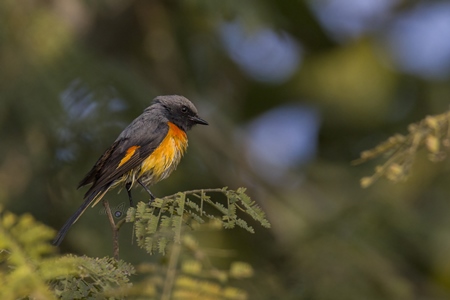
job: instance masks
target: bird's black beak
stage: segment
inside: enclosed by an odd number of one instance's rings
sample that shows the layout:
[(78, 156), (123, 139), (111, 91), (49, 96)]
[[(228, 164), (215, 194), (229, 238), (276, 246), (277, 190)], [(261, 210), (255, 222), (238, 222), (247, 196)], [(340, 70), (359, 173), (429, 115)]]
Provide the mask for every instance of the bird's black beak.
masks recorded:
[(205, 125), (209, 125), (208, 122), (207, 122), (204, 120), (196, 116), (192, 116), (191, 118), (190, 116), (190, 120), (195, 123), (198, 124)]

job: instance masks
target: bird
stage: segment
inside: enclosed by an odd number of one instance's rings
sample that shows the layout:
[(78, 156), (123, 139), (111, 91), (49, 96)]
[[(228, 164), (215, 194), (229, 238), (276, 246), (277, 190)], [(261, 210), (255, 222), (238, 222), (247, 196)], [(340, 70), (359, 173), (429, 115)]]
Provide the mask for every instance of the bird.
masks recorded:
[(149, 187), (168, 177), (176, 168), (187, 148), (188, 144), (187, 132), (196, 124), (209, 125), (206, 121), (199, 117), (197, 109), (191, 101), (180, 95), (157, 96), (145, 110), (124, 129), (113, 143), (100, 157), (92, 168), (80, 182), (78, 188), (91, 184), (84, 196), (84, 201), (78, 209), (66, 222), (60, 230), (53, 241), (53, 245), (59, 246), (70, 228), (80, 217), (90, 205), (95, 206), (105, 195), (109, 190), (119, 186), (125, 187), (130, 202), (130, 206), (134, 206), (131, 191), (137, 184), (143, 187), (150, 196), (150, 202), (156, 199)]

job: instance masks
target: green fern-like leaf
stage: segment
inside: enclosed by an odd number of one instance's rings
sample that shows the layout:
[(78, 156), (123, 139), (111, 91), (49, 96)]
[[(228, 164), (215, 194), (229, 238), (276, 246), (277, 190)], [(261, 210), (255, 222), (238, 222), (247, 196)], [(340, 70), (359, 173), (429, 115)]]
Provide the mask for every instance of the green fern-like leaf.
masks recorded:
[[(254, 202), (250, 198), (245, 192), (245, 188), (239, 188), (236, 192), (227, 188), (215, 189), (180, 192), (176, 194), (159, 199), (155, 199), (150, 206), (142, 202), (138, 203), (136, 209), (130, 209), (127, 213), (127, 222), (134, 222), (135, 232), (136, 238), (139, 246), (145, 249), (149, 253), (159, 252), (163, 254), (170, 240), (180, 244), (182, 234), (186, 226), (190, 226), (190, 228), (196, 228), (196, 224), (204, 224), (207, 219), (221, 222), (224, 229), (231, 229), (238, 226), (253, 234), (255, 229), (251, 226), (241, 217), (237, 214), (247, 215), (259, 223), (264, 227), (269, 228), (270, 224), (261, 208)], [(207, 192), (211, 192), (220, 193), (226, 196), (226, 202), (213, 201)], [(213, 208), (212, 213), (205, 210), (206, 206)], [(192, 201), (194, 197), (198, 201)]]
[[(122, 299), (126, 294), (131, 285), (129, 278), (135, 271), (133, 266), (122, 261), (117, 261), (111, 257), (99, 258), (79, 257), (71, 255), (67, 255), (59, 258), (48, 260), (45, 267), (50, 271), (59, 270), (59, 273), (55, 272), (56, 278), (50, 281), (51, 287), (55, 294), (62, 299), (97, 299), (101, 298), (116, 299)], [(61, 274), (62, 270), (66, 270), (66, 274)]]
[(236, 225), (237, 225), (242, 228), (251, 233), (255, 233), (255, 232), (252, 226), (249, 226), (247, 222), (245, 220), (241, 219), (237, 219), (236, 221)]
[(251, 200), (249, 196), (245, 193), (246, 189), (244, 188), (239, 188), (236, 193), (238, 200), (239, 198), (239, 203), (245, 208), (245, 212), (254, 219), (254, 220), (259, 222), (262, 226), (266, 228), (270, 228), (271, 226), (269, 221), (268, 221), (264, 212), (255, 202)]
[(0, 205), (0, 299), (13, 299), (24, 298), (30, 295), (35, 295), (34, 298), (39, 299), (56, 299), (48, 288), (44, 279), (41, 275), (41, 267), (40, 262), (42, 258), (55, 252), (53, 247), (50, 246), (49, 241), (54, 235), (54, 230), (34, 220), (32, 216), (28, 214), (19, 216), (3, 210)]
[(166, 251), (165, 252), (168, 243), (168, 239), (164, 236), (160, 238), (158, 244), (158, 252), (164, 255)]
[(79, 257), (71, 255), (56, 258), (55, 248), (48, 242), (54, 237), (54, 230), (36, 221), (28, 214), (17, 216), (8, 212), (0, 212), (0, 282), (2, 287), (0, 291), (0, 299), (17, 299), (21, 298), (44, 299), (100, 299), (104, 298), (113, 299), (122, 299), (130, 285), (129, 278), (134, 272), (134, 268), (129, 264), (109, 258), (96, 259), (85, 257)]
[(191, 208), (197, 212), (201, 212), (201, 209), (198, 204), (188, 199), (186, 199), (185, 205), (190, 208)]
[(165, 216), (161, 216), (161, 228), (170, 228), (170, 227), (172, 223), (172, 221), (173, 215), (163, 215)]
[(192, 211), (193, 210), (186, 210), (186, 212), (190, 217), (191, 218), (197, 222), (199, 224), (204, 224), (205, 222), (205, 220), (199, 215), (197, 213)]

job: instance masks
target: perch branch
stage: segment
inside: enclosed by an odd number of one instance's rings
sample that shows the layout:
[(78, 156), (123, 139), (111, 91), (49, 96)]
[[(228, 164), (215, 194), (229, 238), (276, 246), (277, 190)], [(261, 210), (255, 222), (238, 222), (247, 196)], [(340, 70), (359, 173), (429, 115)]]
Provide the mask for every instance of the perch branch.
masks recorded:
[(119, 260), (119, 239), (118, 241), (119, 235), (119, 231), (120, 227), (123, 223), (122, 220), (116, 225), (114, 221), (113, 215), (112, 215), (108, 201), (104, 200), (102, 202), (106, 212), (113, 234), (113, 256), (116, 261)]

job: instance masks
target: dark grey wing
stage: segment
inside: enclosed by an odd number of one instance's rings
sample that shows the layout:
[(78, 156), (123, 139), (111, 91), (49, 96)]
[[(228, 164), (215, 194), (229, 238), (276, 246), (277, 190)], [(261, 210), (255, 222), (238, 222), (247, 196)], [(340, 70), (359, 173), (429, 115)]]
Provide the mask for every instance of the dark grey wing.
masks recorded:
[[(93, 184), (84, 197), (88, 197), (91, 193), (100, 191), (109, 187), (113, 182), (132, 170), (138, 167), (160, 144), (167, 134), (169, 128), (166, 123), (160, 123), (153, 127), (147, 128), (142, 126), (132, 127), (131, 126), (126, 129), (134, 132), (121, 135), (111, 148), (106, 151), (93, 168), (93, 174), (88, 173), (86, 177)], [(82, 180), (83, 183), (88, 180)]]
[(103, 167), (108, 160), (110, 160), (112, 153), (114, 153), (117, 147), (119, 146), (120, 142), (119, 140), (116, 140), (103, 154), (97, 161), (93, 167), (89, 172), (80, 182), (77, 188), (79, 188), (85, 185), (95, 182), (95, 181), (99, 174), (101, 174), (101, 169), (102, 171)]

